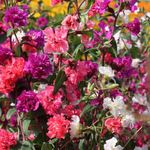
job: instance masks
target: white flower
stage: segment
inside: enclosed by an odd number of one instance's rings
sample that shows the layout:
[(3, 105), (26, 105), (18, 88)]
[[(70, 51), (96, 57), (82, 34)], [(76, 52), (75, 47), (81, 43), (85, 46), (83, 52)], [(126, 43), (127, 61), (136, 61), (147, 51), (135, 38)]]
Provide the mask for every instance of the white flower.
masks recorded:
[(148, 146), (146, 145), (141, 146), (143, 147), (135, 147), (134, 150), (148, 150)]
[(137, 59), (132, 59), (132, 63), (131, 66), (135, 68), (136, 68), (140, 65), (138, 64), (142, 61), (140, 59), (136, 58)]
[(127, 114), (123, 116), (121, 120), (122, 126), (124, 127), (128, 127), (132, 129), (133, 128), (135, 123), (135, 119), (133, 115), (130, 113), (125, 113)]
[(126, 106), (123, 100), (123, 97), (121, 96), (117, 96), (116, 98), (112, 100), (112, 99), (107, 97), (107, 98), (104, 99), (103, 105), (104, 109), (107, 108), (109, 108), (111, 113), (114, 117), (117, 117), (121, 115), (125, 115), (126, 113)]
[(115, 137), (112, 138), (106, 141), (106, 144), (104, 144), (104, 150), (123, 150), (123, 147), (119, 145), (117, 147), (116, 145), (118, 141), (117, 140)]
[(141, 104), (139, 105), (143, 105), (147, 106), (148, 104), (147, 98), (145, 93), (144, 95), (139, 94), (135, 94), (133, 98), (132, 97), (132, 102), (135, 102)]
[[(16, 37), (13, 33), (12, 37), (12, 41), (15, 42), (17, 41), (18, 38), (19, 42), (21, 42), (23, 36), (25, 36), (25, 34), (23, 30), (20, 31), (19, 30), (16, 34)], [(17, 35), (17, 39), (16, 38)]]
[(78, 137), (80, 132), (80, 119), (77, 115), (73, 115), (72, 118), (72, 122), (70, 124), (70, 130), (71, 138)]
[(115, 76), (114, 73), (114, 72), (110, 66), (104, 67), (106, 66), (100, 66), (99, 68), (99, 72), (104, 75), (111, 78)]

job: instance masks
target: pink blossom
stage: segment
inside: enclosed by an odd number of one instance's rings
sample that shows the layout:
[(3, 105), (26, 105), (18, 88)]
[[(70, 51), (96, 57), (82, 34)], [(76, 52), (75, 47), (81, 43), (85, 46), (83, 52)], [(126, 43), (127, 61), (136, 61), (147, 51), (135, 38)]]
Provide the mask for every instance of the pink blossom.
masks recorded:
[(82, 25), (80, 22), (79, 24), (78, 17), (77, 15), (67, 15), (63, 21), (62, 20), (62, 25), (66, 27), (67, 29), (76, 30), (80, 30), (82, 26)]
[(54, 137), (61, 139), (61, 138), (64, 139), (66, 133), (68, 133), (68, 132), (70, 121), (65, 119), (63, 115), (62, 114), (60, 115), (55, 115), (51, 118), (49, 119), (47, 124), (48, 126), (48, 131), (47, 136), (50, 138), (56, 138)]
[(62, 104), (62, 100), (61, 102), (63, 96), (61, 92), (59, 90), (55, 95), (53, 94), (54, 88), (53, 86), (47, 86), (45, 90), (39, 92), (38, 95), (37, 95), (40, 101), (40, 102), (42, 105), (46, 113), (50, 115), (54, 115), (54, 114), (58, 113), (58, 111), (60, 108)]
[(63, 2), (63, 0), (51, 0), (51, 5), (53, 6), (59, 3)]
[(68, 29), (67, 29), (63, 26), (59, 27), (61, 28), (56, 28), (54, 29), (50, 27), (46, 28), (43, 32), (44, 32), (46, 38), (46, 42), (44, 47), (44, 51), (47, 53), (52, 53), (56, 52), (58, 53), (62, 53), (66, 52), (69, 48), (67, 40), (67, 37)]
[(121, 131), (122, 126), (121, 123), (121, 119), (119, 118), (109, 118), (105, 121), (105, 125), (107, 128), (109, 130), (113, 133), (118, 133), (118, 135)]

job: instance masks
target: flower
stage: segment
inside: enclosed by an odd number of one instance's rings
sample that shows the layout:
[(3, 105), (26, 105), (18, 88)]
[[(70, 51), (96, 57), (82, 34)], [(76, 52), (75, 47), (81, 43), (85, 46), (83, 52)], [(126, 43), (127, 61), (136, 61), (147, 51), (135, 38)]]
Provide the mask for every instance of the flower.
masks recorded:
[(135, 119), (132, 113), (125, 113), (127, 114), (123, 116), (121, 120), (122, 125), (124, 128), (128, 127), (132, 129), (133, 128), (135, 123)]
[(118, 142), (116, 138), (114, 137), (106, 141), (106, 143), (104, 145), (104, 150), (123, 150), (123, 147), (119, 145), (116, 146), (117, 142)]
[(96, 0), (94, 4), (92, 6), (89, 12), (88, 13), (89, 16), (95, 16), (98, 12), (98, 14), (103, 15), (105, 12), (107, 8), (107, 7), (111, 1), (112, 0)]
[(31, 40), (32, 40), (36, 43), (35, 46), (35, 47), (40, 48), (44, 46), (44, 35), (42, 31), (40, 30), (31, 30), (27, 32), (26, 35), (27, 36), (31, 38)]
[(50, 117), (47, 124), (48, 126), (48, 131), (47, 136), (50, 138), (55, 138), (64, 139), (66, 133), (68, 133), (68, 132), (70, 121), (64, 118), (65, 117), (61, 114), (62, 115), (54, 115), (51, 119)]
[(63, 53), (65, 52), (69, 49), (68, 40), (67, 42), (67, 37), (68, 29), (67, 29), (63, 26), (62, 26), (59, 28), (52, 29), (51, 27), (46, 28), (43, 32), (44, 32), (46, 39), (45, 37), (46, 42), (44, 47), (44, 51), (47, 53), (55, 53), (53, 52), (57, 53), (55, 52), (59, 53)]
[(40, 102), (42, 105), (46, 113), (50, 115), (53, 115), (58, 113), (62, 105), (62, 98), (63, 96), (61, 92), (59, 91), (55, 94), (53, 94), (54, 90), (54, 87), (52, 86), (47, 86), (46, 88), (38, 93), (38, 97)]
[(0, 61), (1, 59), (0, 64), (4, 64), (4, 62), (8, 59), (10, 59), (13, 55), (11, 49), (5, 48), (4, 48), (0, 46)]
[(148, 145), (144, 145), (141, 147), (136, 146), (134, 149), (135, 150), (148, 150)]
[(16, 145), (17, 144), (16, 137), (14, 133), (11, 133), (3, 129), (0, 129), (0, 150), (10, 150), (10, 147)]
[(23, 72), (25, 62), (23, 58), (19, 57), (21, 58), (17, 58), (11, 57), (13, 58), (4, 65), (6, 66), (0, 66), (0, 92), (4, 94), (8, 94), (9, 92), (13, 91), (13, 90), (15, 87), (15, 85), (18, 79), (21, 79), (24, 75), (24, 70)]
[(109, 118), (105, 120), (105, 125), (109, 131), (110, 130), (112, 133), (116, 133), (119, 134), (121, 131), (122, 127), (121, 122), (121, 118)]
[(59, 3), (63, 2), (63, 0), (51, 0), (51, 5), (53, 6)]
[(28, 60), (25, 65), (25, 68), (24, 69), (26, 73), (31, 74), (33, 78), (38, 79), (44, 79), (48, 77), (48, 76), (52, 74), (52, 65), (50, 61), (49, 56), (47, 54), (39, 53), (32, 53), (28, 55), (30, 56), (29, 57)]
[(110, 66), (104, 67), (106, 66), (100, 66), (99, 68), (99, 72), (107, 77), (113, 78), (115, 76), (114, 73), (114, 72)]
[(80, 30), (82, 26), (82, 24), (78, 22), (78, 16), (76, 15), (67, 15), (64, 20), (63, 20), (61, 24), (67, 28), (67, 29), (76, 30)]
[(134, 35), (137, 35), (140, 31), (140, 23), (138, 19), (136, 17), (133, 22), (129, 22), (126, 26), (129, 31)]
[(41, 17), (37, 19), (36, 25), (41, 28), (42, 28), (48, 25), (48, 19), (44, 17)]
[(72, 118), (72, 122), (70, 122), (70, 130), (71, 138), (78, 137), (80, 133), (80, 120), (79, 116), (75, 115), (73, 115)]
[(17, 6), (14, 6), (10, 7), (6, 10), (4, 18), (4, 21), (9, 24), (10, 22), (13, 27), (17, 27), (26, 26), (27, 24), (27, 18), (28, 14), (26, 9), (20, 8)]
[(123, 100), (123, 97), (121, 96), (117, 96), (117, 97), (112, 100), (112, 99), (108, 97), (106, 98), (105, 99), (104, 97), (103, 106), (104, 109), (109, 108), (111, 113), (114, 117), (119, 117), (121, 115), (125, 115), (126, 113), (126, 106)]
[(139, 64), (141, 61), (140, 59), (136, 58), (134, 59), (132, 59), (132, 63), (131, 66), (135, 68), (138, 68)]
[(25, 112), (34, 111), (38, 109), (39, 105), (39, 101), (37, 97), (36, 93), (35, 93), (32, 91), (28, 91), (24, 90), (17, 98), (17, 103), (16, 107), (19, 112)]

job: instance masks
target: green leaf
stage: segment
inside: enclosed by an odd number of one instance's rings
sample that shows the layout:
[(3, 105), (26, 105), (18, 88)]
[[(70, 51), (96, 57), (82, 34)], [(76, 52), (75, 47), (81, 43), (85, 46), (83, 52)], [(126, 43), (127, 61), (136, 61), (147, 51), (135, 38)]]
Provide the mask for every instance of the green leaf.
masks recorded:
[(75, 60), (79, 58), (80, 54), (80, 51), (83, 46), (83, 44), (79, 44), (74, 51), (72, 55), (72, 56)]
[(22, 49), (20, 44), (17, 48), (16, 52), (15, 50), (15, 55), (18, 57), (22, 56), (21, 55)]
[(12, 36), (13, 30), (14, 29), (9, 29), (7, 32), (7, 36), (8, 38), (11, 34)]
[(33, 150), (32, 145), (29, 141), (24, 141), (21, 147), (21, 150)]
[(53, 146), (47, 143), (43, 143), (41, 150), (53, 150), (55, 148), (51, 147)]
[(79, 146), (79, 150), (84, 150), (84, 139), (82, 139), (81, 141), (80, 139)]
[(60, 70), (56, 78), (56, 80), (54, 88), (54, 94), (56, 94), (63, 84), (66, 79), (66, 76), (64, 71), (62, 70)]
[(25, 134), (28, 134), (28, 130), (31, 120), (27, 119), (26, 118), (23, 122), (23, 129)]
[(9, 109), (6, 115), (6, 119), (9, 120), (11, 117), (16, 111), (16, 109), (14, 108), (10, 109)]
[(7, 38), (7, 34), (5, 32), (4, 34), (0, 34), (0, 43), (3, 43)]

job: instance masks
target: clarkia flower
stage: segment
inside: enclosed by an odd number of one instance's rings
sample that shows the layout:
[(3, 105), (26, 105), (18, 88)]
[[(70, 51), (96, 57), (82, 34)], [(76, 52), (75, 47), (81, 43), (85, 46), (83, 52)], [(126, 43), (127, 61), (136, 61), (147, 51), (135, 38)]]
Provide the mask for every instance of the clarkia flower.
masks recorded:
[(44, 17), (42, 17), (38, 18), (38, 20), (36, 21), (36, 25), (41, 28), (42, 28), (48, 25), (48, 19)]
[(67, 39), (68, 29), (67, 29), (63, 26), (59, 27), (61, 28), (56, 28), (54, 29), (50, 27), (46, 28), (43, 32), (44, 33), (46, 42), (44, 47), (44, 51), (47, 53), (62, 53), (66, 52), (69, 48), (68, 42)]
[(0, 150), (10, 150), (11, 146), (13, 146), (17, 144), (17, 142), (16, 135), (13, 133), (11, 133), (3, 129), (0, 129)]
[(0, 46), (0, 64), (4, 64), (6, 62), (4, 61), (10, 59), (13, 55), (12, 50), (7, 48), (4, 48)]
[(19, 27), (26, 26), (27, 24), (27, 15), (28, 17), (27, 9), (20, 8), (17, 6), (14, 6), (10, 7), (6, 10), (4, 18), (4, 21), (9, 24), (9, 23), (14, 27)]
[(96, 0), (94, 4), (92, 6), (88, 14), (90, 16), (95, 16), (98, 12), (98, 14), (103, 15), (105, 12), (108, 6), (111, 1), (112, 0)]
[(24, 67), (25, 72), (31, 75), (32, 75), (33, 78), (38, 79), (43, 79), (47, 78), (50, 74), (51, 75), (53, 71), (52, 70), (52, 64), (51, 64), (49, 56), (47, 54), (39, 53), (40, 54), (36, 53), (30, 53), (29, 56), (28, 60), (25, 65), (25, 69)]
[(71, 138), (78, 137), (80, 133), (80, 120), (79, 116), (75, 115), (73, 115), (72, 118), (72, 122), (70, 122), (70, 132)]
[(64, 139), (66, 133), (68, 133), (70, 121), (66, 119), (65, 118), (62, 114), (60, 115), (54, 115), (51, 119), (50, 117), (47, 124), (48, 126), (48, 131), (47, 136), (50, 138), (55, 138)]
[(26, 36), (30, 37), (32, 41), (33, 40), (36, 44), (35, 45), (35, 47), (40, 48), (44, 46), (44, 35), (42, 31), (43, 30), (30, 30), (30, 31), (26, 33)]
[(80, 22), (79, 24), (78, 17), (77, 15), (67, 15), (63, 21), (62, 20), (62, 25), (66, 27), (67, 29), (76, 30), (81, 30), (82, 25)]
[(138, 35), (138, 34), (140, 31), (140, 24), (139, 19), (135, 18), (134, 21), (130, 22), (126, 25), (126, 28), (134, 35)]
[(15, 87), (15, 85), (18, 79), (21, 79), (24, 75), (24, 70), (23, 72), (25, 62), (23, 58), (19, 57), (21, 58), (15, 58), (11, 57), (13, 58), (4, 65), (6, 66), (0, 66), (0, 92), (4, 94), (8, 94), (9, 92), (13, 91), (13, 90)]
[(122, 118), (109, 118), (105, 120), (105, 125), (109, 131), (110, 130), (113, 134), (114, 133), (120, 134), (122, 128), (121, 119)]
[(62, 105), (62, 99), (63, 95), (59, 90), (56, 94), (52, 93), (54, 92), (54, 87), (52, 86), (48, 86), (43, 90), (41, 90), (38, 94), (38, 96), (39, 100), (42, 105), (44, 109), (47, 114), (52, 115), (58, 114)]
[(119, 145), (116, 146), (116, 145), (118, 141), (115, 137), (112, 138), (106, 141), (106, 143), (104, 145), (104, 150), (123, 150), (123, 147)]
[(25, 112), (34, 111), (38, 109), (39, 105), (39, 101), (37, 97), (36, 93), (35, 93), (32, 91), (26, 91), (24, 90), (17, 98), (17, 103), (16, 107), (19, 112)]

